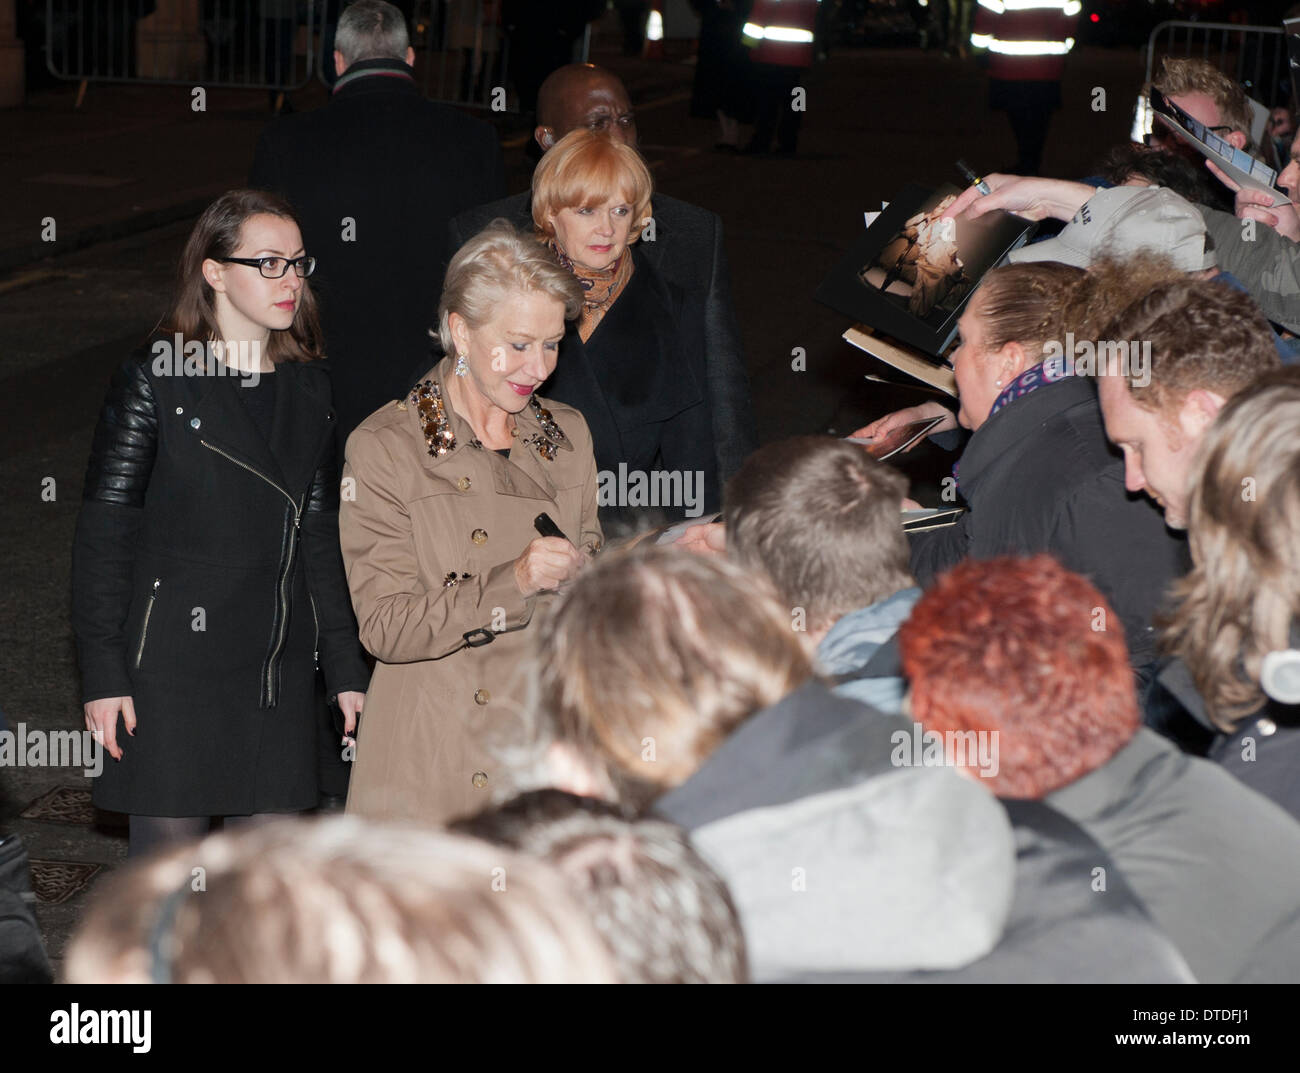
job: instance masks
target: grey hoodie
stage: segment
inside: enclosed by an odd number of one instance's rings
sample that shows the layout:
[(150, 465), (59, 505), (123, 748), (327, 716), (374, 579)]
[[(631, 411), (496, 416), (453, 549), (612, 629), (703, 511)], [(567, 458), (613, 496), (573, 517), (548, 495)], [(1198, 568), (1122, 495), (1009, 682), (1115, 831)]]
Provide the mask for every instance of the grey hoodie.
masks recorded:
[(987, 954), (1000, 938), (1013, 898), (1016, 845), (1003, 808), (984, 788), (946, 768), (892, 766), (893, 732), (911, 732), (911, 724), (834, 695), (818, 682), (810, 682), (735, 730), (688, 781), (659, 800), (654, 811), (690, 830), (693, 843), (728, 884), (744, 926), (754, 980), (768, 981), (805, 973), (957, 968)]

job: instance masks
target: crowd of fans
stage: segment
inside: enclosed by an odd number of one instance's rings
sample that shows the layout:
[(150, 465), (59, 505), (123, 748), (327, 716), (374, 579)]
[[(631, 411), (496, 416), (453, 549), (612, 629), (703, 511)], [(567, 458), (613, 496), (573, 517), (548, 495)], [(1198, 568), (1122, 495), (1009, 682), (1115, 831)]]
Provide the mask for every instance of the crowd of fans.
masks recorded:
[[(104, 800), (140, 817), (151, 850), (103, 884), (67, 958), (73, 982), (1287, 981), (1300, 977), (1300, 370), (1291, 365), (1300, 307), (1283, 286), (1300, 272), (1300, 169), (1282, 172), (1293, 204), (1266, 208), (1237, 191), (1234, 213), (1257, 224), (1258, 240), (1203, 197), (1207, 181), (1169, 146), (1121, 147), (1087, 183), (994, 175), (949, 208), (950, 216), (1001, 208), (1066, 226), (989, 273), (961, 315), (956, 410), (929, 403), (877, 419), (866, 436), (934, 415), (936, 443), (960, 452), (953, 476), (966, 512), (952, 525), (905, 535), (906, 477), (849, 441), (808, 435), (729, 455), (750, 434), (743, 376), (708, 343), (734, 337), (724, 272), (702, 295), (674, 261), (701, 223), (659, 229), (651, 256), (631, 251), (653, 195), (632, 134), (566, 129), (556, 121), (530, 198), (472, 229), (451, 261), (438, 316), (443, 359), (350, 432), (339, 499), (331, 429), (320, 411), (313, 456), (292, 457), (281, 424), (315, 382), (264, 365), (280, 396), (252, 415), (279, 459), (290, 505), (264, 484), (185, 486), (211, 451), (257, 474), (263, 458), (222, 441), (222, 411), (174, 392), (139, 358), (119, 372), (97, 438), (77, 545), (78, 619), (89, 725), (122, 755)], [(320, 351), (308, 290), (310, 225), (274, 199), (256, 201), (225, 239), (196, 231), (208, 338), (234, 339), (251, 323)], [(267, 765), (304, 762), (284, 740), (217, 755), (289, 706), (302, 733), (316, 654), (355, 751), (357, 776), (346, 816), (253, 823), (196, 840), (147, 820), (303, 811), (308, 777), (276, 778)], [(603, 542), (596, 467), (654, 468), (685, 446), (697, 452), (719, 518)], [(1240, 87), (1194, 61), (1167, 70), (1161, 88), (1212, 127), (1246, 123)], [(200, 675), (192, 637), (154, 640), (199, 601), (245, 615), (219, 682)], [(214, 495), (247, 526), (242, 573), (222, 575), (199, 522)], [(265, 653), (264, 605), (221, 602), (234, 577), (282, 592), (274, 620), (285, 652)], [(224, 721), (190, 750), (168, 689)], [(280, 552), (300, 510), (310, 543), (306, 575)], [(588, 73), (564, 83), (607, 102), (609, 83)], [(356, 677), (358, 635), (376, 664), (368, 689)], [(624, 339), (645, 344), (635, 368), (614, 365)], [(179, 726), (142, 758), (142, 741), (163, 721)], [(187, 764), (220, 765), (221, 777), (186, 783)], [(569, 360), (562, 404), (542, 387)], [(532, 219), (538, 242), (508, 221), (518, 211)]]

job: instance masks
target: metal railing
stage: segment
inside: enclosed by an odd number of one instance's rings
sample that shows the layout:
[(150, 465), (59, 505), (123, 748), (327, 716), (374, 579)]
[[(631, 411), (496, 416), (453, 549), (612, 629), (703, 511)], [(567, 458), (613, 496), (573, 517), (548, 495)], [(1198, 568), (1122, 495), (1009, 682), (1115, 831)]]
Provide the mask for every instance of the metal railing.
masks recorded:
[(1157, 57), (1191, 57), (1203, 59), (1243, 86), (1247, 93), (1266, 107), (1286, 105), (1291, 95), (1290, 72), (1284, 31), (1281, 27), (1247, 26), (1235, 24), (1170, 21), (1160, 23), (1151, 31), (1146, 50), (1146, 83), (1152, 82)]
[[(411, 22), (411, 40), (417, 54), (417, 76), (421, 80), (426, 97), (437, 101), (500, 112), (517, 113), (519, 109), (518, 97), (510, 91), (502, 103), (500, 91), (511, 86), (511, 40), (501, 22), (502, 0), (417, 0)], [(592, 29), (589, 23), (575, 49), (574, 62), (587, 62)], [(329, 82), (328, 76), (322, 70), (322, 80)]]
[[(56, 78), (84, 83), (101, 82), (263, 89), (282, 93), (304, 88), (315, 74), (326, 86), (334, 83), (333, 25), (344, 2), (325, 0), (46, 0), (46, 66)], [(418, 0), (410, 10), (411, 43), (416, 52), (417, 77), (427, 97), (451, 104), (510, 112), (519, 110), (517, 94), (500, 92), (510, 85), (510, 39), (500, 24), (501, 0)], [(589, 25), (575, 50), (574, 60), (586, 62), (592, 33)]]
[(86, 82), (126, 82), (287, 91), (306, 86), (316, 67), (316, 0), (200, 0), (195, 4), (173, 0), (47, 0), (47, 68), (56, 78)]

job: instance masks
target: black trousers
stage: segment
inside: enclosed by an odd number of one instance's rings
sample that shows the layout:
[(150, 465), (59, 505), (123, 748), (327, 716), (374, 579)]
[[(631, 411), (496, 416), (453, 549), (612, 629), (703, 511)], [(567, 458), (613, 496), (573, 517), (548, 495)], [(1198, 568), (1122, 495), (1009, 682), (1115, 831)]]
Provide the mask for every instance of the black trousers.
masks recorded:
[(990, 101), (992, 108), (1006, 110), (1017, 145), (1018, 159), (1013, 173), (1032, 176), (1039, 174), (1052, 114), (1061, 104), (1060, 81), (1027, 81), (993, 80), (991, 84)]
[(775, 132), (779, 150), (795, 153), (803, 113), (792, 108), (793, 99), (792, 91), (801, 83), (808, 69), (759, 63), (754, 63), (751, 68), (755, 110), (755, 131), (748, 148), (752, 152), (766, 152), (770, 147)]

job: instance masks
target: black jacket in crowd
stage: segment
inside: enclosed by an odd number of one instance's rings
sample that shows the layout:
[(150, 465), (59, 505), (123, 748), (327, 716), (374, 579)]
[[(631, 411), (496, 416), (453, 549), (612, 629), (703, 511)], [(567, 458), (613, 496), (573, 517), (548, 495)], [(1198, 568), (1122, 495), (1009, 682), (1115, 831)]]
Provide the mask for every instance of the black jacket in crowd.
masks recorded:
[(1162, 514), (1148, 497), (1126, 492), (1123, 459), (1106, 439), (1094, 384), (1085, 377), (1072, 377), (1042, 386), (996, 412), (971, 436), (959, 462), (959, 488), (970, 509), (955, 526), (911, 535), (911, 571), (922, 586), (963, 559), (1051, 553), (1066, 567), (1092, 580), (1121, 619), (1134, 668), (1148, 668), (1156, 658), (1153, 617), (1165, 598), (1167, 587), (1188, 568), (1186, 540), (1166, 527)]
[(1300, 820), (1300, 705), (1287, 705), (1269, 699), (1255, 712), (1239, 720), (1231, 733), (1225, 733), (1214, 725), (1185, 663), (1180, 658), (1165, 661), (1156, 677), (1152, 689), (1175, 701), (1190, 718), (1212, 735), (1206, 754), (1207, 758), (1219, 764), (1252, 789), (1268, 798)]
[[(669, 282), (653, 268), (638, 244), (631, 248), (635, 269), (627, 284), (584, 344), (574, 322), (568, 323), (554, 374), (540, 391), (543, 396), (573, 406), (583, 414), (591, 431), (598, 473), (614, 475), (609, 487), (614, 488), (621, 463), (630, 472), (664, 471), (682, 475), (681, 490), (689, 473), (696, 502), (658, 503), (667, 518), (683, 517), (682, 507), (695, 510), (692, 516), (721, 510), (721, 481), (718, 473), (708, 394), (702, 301)], [(601, 507), (602, 524), (621, 518), (633, 522), (633, 513), (616, 504)]]
[(380, 406), (405, 394), (415, 378), (433, 364), (429, 331), (437, 325), (436, 314), (447, 262), (449, 220), (458, 213), (505, 192), (502, 154), (493, 127), (456, 110), (424, 99), (407, 66), (399, 61), (367, 59), (348, 68), (326, 107), (276, 120), (259, 138), (249, 180), (251, 186), (280, 193), (294, 206), (308, 252), (319, 260), (311, 283), (319, 301), (326, 350), (333, 378), (340, 457), (347, 434)]
[[(709, 417), (719, 485), (725, 483), (757, 445), (749, 384), (731, 297), (729, 269), (723, 245), (721, 221), (715, 213), (657, 193), (653, 197), (654, 241), (639, 240), (632, 249), (667, 283), (678, 287), (703, 308), (703, 365)], [(451, 243), (453, 251), (497, 217), (505, 218), (530, 234), (534, 229), (529, 191), (461, 213), (451, 222)], [(579, 402), (573, 401), (591, 423), (598, 459), (601, 451), (601, 438), (592, 419)], [(570, 402), (552, 391), (552, 397)]]
[(328, 374), (322, 363), (280, 363), (272, 374), (277, 380), (269, 443), (240, 399), (238, 377), (161, 374), (151, 353), (142, 350), (114, 373), (94, 437), (73, 549), (73, 612), (85, 700), (132, 696), (139, 727), (131, 737), (119, 726), (122, 761), (107, 760), (93, 792), (97, 806), (130, 814), (169, 816), (239, 815), (310, 808), (317, 804), (315, 667), (317, 651), (329, 696), (366, 689), (369, 675), (360, 647), (339, 551), (337, 470)]

